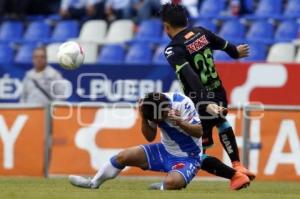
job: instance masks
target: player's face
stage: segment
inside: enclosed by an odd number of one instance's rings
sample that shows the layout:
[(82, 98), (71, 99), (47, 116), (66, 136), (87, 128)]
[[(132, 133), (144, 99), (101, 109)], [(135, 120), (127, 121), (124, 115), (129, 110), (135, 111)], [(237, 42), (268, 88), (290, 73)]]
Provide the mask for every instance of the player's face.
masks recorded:
[(34, 67), (37, 71), (41, 71), (42, 70), (46, 67), (47, 63), (46, 53), (45, 51), (41, 49), (38, 49), (34, 51), (33, 56), (33, 63)]
[(156, 119), (155, 122), (161, 122), (165, 120), (166, 118), (167, 120), (168, 115), (171, 110), (171, 108), (169, 104), (167, 104), (163, 105), (160, 109), (160, 113), (158, 117), (160, 117)]

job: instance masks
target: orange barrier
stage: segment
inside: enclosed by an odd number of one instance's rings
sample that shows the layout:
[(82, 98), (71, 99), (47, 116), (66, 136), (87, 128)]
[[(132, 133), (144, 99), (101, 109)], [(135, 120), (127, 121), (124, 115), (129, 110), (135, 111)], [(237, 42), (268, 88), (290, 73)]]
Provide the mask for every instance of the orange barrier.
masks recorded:
[[(57, 106), (53, 109), (52, 128), (52, 141), (49, 174), (82, 174), (91, 175), (106, 161), (112, 156), (125, 148), (147, 143), (140, 131), (140, 119), (136, 110), (132, 108), (101, 108), (85, 106)], [(249, 153), (249, 169), (257, 174), (257, 178), (261, 180), (300, 180), (300, 131), (300, 111), (266, 110), (262, 112), (250, 111), (250, 135), (251, 149)], [(45, 151), (45, 111), (41, 108), (30, 109), (25, 108), (17, 109), (0, 109), (0, 175), (16, 175), (43, 176), (47, 167)], [(244, 119), (241, 110), (232, 110), (228, 117), (235, 130), (239, 147), (242, 147), (241, 131)], [(207, 151), (209, 155), (213, 155), (228, 163), (228, 158), (219, 141), (218, 134), (214, 131), (215, 146)], [(123, 175), (160, 175), (162, 174), (131, 168), (124, 170)], [(205, 172), (201, 171), (198, 176), (208, 176)], [(262, 113), (264, 117), (257, 117)], [(158, 136), (155, 141), (160, 141)]]
[(45, 164), (44, 160), (45, 158), (45, 110), (42, 108), (16, 108), (11, 109), (0, 109), (0, 175), (19, 176), (44, 176), (45, 172), (44, 168)]

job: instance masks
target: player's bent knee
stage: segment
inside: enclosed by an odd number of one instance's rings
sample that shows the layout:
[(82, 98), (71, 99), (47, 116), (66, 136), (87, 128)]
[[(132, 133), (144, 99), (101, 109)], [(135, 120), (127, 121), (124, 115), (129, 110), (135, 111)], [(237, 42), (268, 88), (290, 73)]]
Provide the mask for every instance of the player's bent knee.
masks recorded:
[(165, 178), (164, 183), (164, 189), (169, 190), (179, 190), (185, 187), (186, 185), (185, 181), (183, 177), (184, 176), (180, 176), (182, 175), (176, 172), (172, 172), (171, 175), (169, 175)]
[(128, 161), (129, 155), (127, 151), (125, 150), (123, 151), (122, 151), (118, 154), (116, 158), (119, 164), (124, 165), (126, 165), (127, 161)]

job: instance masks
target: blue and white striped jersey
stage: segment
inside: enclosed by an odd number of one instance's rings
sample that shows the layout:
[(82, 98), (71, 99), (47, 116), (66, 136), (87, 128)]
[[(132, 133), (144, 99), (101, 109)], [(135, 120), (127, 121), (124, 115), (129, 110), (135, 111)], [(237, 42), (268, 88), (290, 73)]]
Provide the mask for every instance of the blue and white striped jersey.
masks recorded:
[[(177, 126), (173, 125), (170, 120), (166, 119), (166, 120), (158, 124), (161, 130), (161, 141), (164, 146), (169, 153), (173, 155), (182, 157), (193, 156), (197, 156), (202, 154), (202, 142), (201, 138), (192, 137), (186, 133), (182, 129)], [(171, 105), (171, 109), (178, 113), (179, 116), (185, 121), (194, 124), (200, 124), (200, 120), (199, 116), (191, 99), (184, 95), (179, 93), (163, 93), (170, 99)]]

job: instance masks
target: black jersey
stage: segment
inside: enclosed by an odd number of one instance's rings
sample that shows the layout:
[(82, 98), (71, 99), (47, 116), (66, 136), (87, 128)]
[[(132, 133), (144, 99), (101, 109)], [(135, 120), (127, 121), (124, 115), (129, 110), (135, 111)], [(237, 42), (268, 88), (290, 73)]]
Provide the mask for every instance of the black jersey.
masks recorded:
[[(186, 95), (196, 99), (196, 101), (205, 100), (218, 102), (224, 98), (227, 102), (225, 91), (223, 87), (222, 82), (216, 70), (213, 57), (213, 50), (222, 50), (228, 53), (232, 58), (238, 58), (238, 52), (235, 46), (229, 43), (203, 27), (196, 27), (194, 28), (187, 28), (183, 30), (176, 35), (165, 49), (165, 55), (168, 61), (175, 71)], [(214, 92), (216, 99), (207, 99), (206, 92)], [(193, 99), (194, 103), (195, 99)]]

